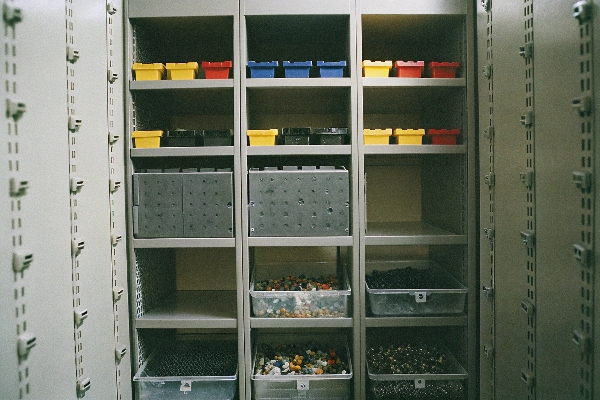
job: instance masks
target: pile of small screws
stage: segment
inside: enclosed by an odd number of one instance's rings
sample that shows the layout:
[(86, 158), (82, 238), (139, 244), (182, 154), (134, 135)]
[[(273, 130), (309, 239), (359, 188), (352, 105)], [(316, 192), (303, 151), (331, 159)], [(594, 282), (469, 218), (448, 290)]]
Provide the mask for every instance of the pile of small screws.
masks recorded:
[(257, 352), (255, 370), (255, 375), (312, 375), (335, 374), (347, 374), (350, 372), (348, 363), (345, 358), (345, 354), (334, 347), (328, 347), (318, 343), (312, 342), (305, 342), (305, 343), (282, 345), (274, 345), (264, 344), (260, 345)]
[(184, 340), (186, 341), (178, 341), (176, 345), (168, 347), (163, 350), (149, 361), (145, 371), (147, 376), (163, 377), (174, 376), (230, 376), (235, 375), (237, 368), (237, 345), (235, 341), (207, 341), (201, 342)]
[(422, 341), (411, 342), (371, 346), (367, 348), (367, 358), (369, 365), (370, 372), (377, 374), (447, 374), (450, 368), (448, 356), (439, 345)]
[(399, 268), (383, 271), (375, 270), (370, 274), (366, 275), (365, 279), (370, 289), (439, 289), (446, 288), (447, 284), (436, 274), (432, 268), (421, 269), (409, 267), (404, 268)]
[(433, 381), (427, 382), (425, 388), (415, 388), (414, 381), (410, 380), (404, 381), (370, 381), (370, 390), (373, 399), (382, 400), (395, 400), (399, 399), (416, 400), (461, 400), (465, 398), (465, 394), (463, 386), (459, 381)]
[(288, 276), (277, 279), (272, 279), (260, 281), (255, 283), (255, 290), (260, 291), (305, 291), (328, 290), (339, 290), (339, 283), (337, 277), (333, 276), (328, 276), (322, 275), (317, 278), (307, 277), (303, 274), (298, 276)]

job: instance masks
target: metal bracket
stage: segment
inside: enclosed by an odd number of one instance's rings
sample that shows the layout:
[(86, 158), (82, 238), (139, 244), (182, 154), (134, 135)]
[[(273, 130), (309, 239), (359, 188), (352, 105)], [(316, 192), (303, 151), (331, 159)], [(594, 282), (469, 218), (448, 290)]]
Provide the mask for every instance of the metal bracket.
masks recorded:
[(592, 5), (590, 1), (586, 0), (581, 0), (574, 4), (572, 9), (573, 13), (573, 17), (577, 19), (582, 22), (589, 20), (592, 16)]
[(114, 83), (118, 78), (118, 73), (117, 73), (110, 69), (108, 69), (107, 72), (107, 76), (109, 83)]
[(81, 378), (77, 380), (77, 394), (79, 398), (84, 397), (86, 392), (91, 388), (91, 381), (89, 377), (81, 377)]
[(525, 114), (521, 115), (520, 120), (521, 124), (525, 126), (526, 127), (531, 127), (533, 124), (533, 111), (527, 111)]
[(5, 3), (4, 2), (2, 9), (4, 22), (9, 25), (13, 25), (17, 23), (22, 21), (22, 16), (21, 9), (16, 7), (12, 7)]
[(533, 248), (535, 244), (535, 236), (533, 232), (529, 231), (521, 231), (520, 234), (521, 239), (524, 245), (528, 248)]
[(534, 383), (534, 379), (533, 374), (529, 371), (524, 369), (522, 370), (521, 371), (521, 379), (526, 385), (529, 388), (533, 387)]
[(519, 47), (519, 55), (525, 58), (525, 59), (530, 58), (533, 56), (533, 42), (529, 42), (524, 45)]
[(78, 193), (84, 185), (84, 181), (81, 179), (74, 177), (70, 179), (70, 191), (73, 193)]
[(117, 302), (121, 298), (124, 293), (124, 288), (122, 287), (114, 287), (113, 290), (113, 302)]
[(495, 184), (495, 175), (494, 173), (490, 173), (490, 174), (485, 175), (484, 180), (485, 184), (487, 185), (489, 189), (493, 188)]
[(492, 0), (481, 0), (481, 4), (485, 11), (488, 12), (491, 10), (492, 4)]
[(27, 189), (29, 189), (29, 182), (25, 180), (22, 181), (18, 181), (18, 180), (14, 178), (10, 178), (9, 183), (9, 190), (10, 196), (15, 197), (21, 196), (26, 194)]
[(534, 179), (534, 171), (530, 169), (528, 169), (525, 171), (520, 173), (520, 179), (523, 184), (529, 189), (533, 187)]
[(534, 315), (535, 313), (535, 306), (532, 304), (527, 300), (523, 300), (522, 302), (521, 300), (521, 309), (530, 317)]
[(114, 144), (120, 137), (121, 136), (112, 132), (109, 132), (109, 142), (110, 144)]
[(108, 14), (113, 15), (117, 12), (117, 9), (112, 1), (109, 1), (107, 4), (107, 10)]
[(109, 189), (111, 193), (113, 193), (117, 191), (121, 185), (121, 182), (117, 180), (111, 179), (109, 179)]
[(490, 227), (488, 228), (484, 228), (483, 230), (486, 237), (491, 241), (494, 239), (495, 235), (495, 231), (494, 227)]
[(485, 297), (490, 301), (492, 301), (494, 297), (494, 289), (491, 287), (483, 286), (482, 288), (482, 292)]
[(88, 312), (87, 308), (79, 307), (74, 310), (74, 316), (75, 324), (78, 326), (82, 324), (84, 320), (88, 317)]
[(66, 59), (71, 63), (75, 63), (79, 58), (79, 51), (74, 49), (75, 48), (71, 45), (67, 45), (66, 52)]
[(28, 355), (31, 349), (35, 346), (36, 342), (36, 336), (31, 332), (25, 332), (18, 337), (17, 345), (17, 349), (19, 357), (23, 358), (27, 358)]
[(494, 356), (494, 349), (491, 344), (484, 344), (483, 347), (483, 353), (487, 358), (492, 359)]
[(582, 267), (588, 268), (591, 264), (592, 252), (581, 244), (573, 244), (573, 255), (578, 264)]
[(122, 239), (122, 237), (121, 235), (111, 234), (111, 242), (112, 246), (116, 246)]
[(14, 121), (17, 121), (26, 111), (26, 105), (23, 103), (18, 102), (14, 102), (7, 98), (6, 103), (6, 114), (7, 118), (13, 118)]
[(592, 109), (592, 97), (588, 95), (583, 95), (585, 96), (578, 97), (573, 99), (571, 103), (572, 107), (578, 111), (578, 112), (581, 116), (588, 115), (591, 113)]
[(483, 134), (485, 138), (490, 139), (494, 136), (494, 128), (493, 126), (489, 126), (489, 127), (484, 129)]
[(83, 239), (79, 238), (73, 238), (71, 244), (72, 255), (75, 256), (79, 255), (81, 251), (85, 246), (85, 242)]
[(579, 330), (574, 330), (573, 333), (572, 342), (581, 348), (581, 352), (586, 353), (592, 350), (592, 343), (591, 338), (587, 335), (578, 331)]
[(75, 132), (79, 130), (79, 129), (82, 125), (82, 121), (81, 119), (77, 119), (72, 116), (69, 116), (68, 119), (68, 127), (69, 131)]
[(488, 64), (483, 66), (483, 74), (486, 78), (490, 79), (491, 78), (493, 73), (493, 69), (492, 64)]
[(21, 272), (29, 267), (33, 260), (33, 253), (28, 252), (28, 251), (21, 247), (19, 247), (14, 249), (13, 254), (12, 260), (13, 270), (16, 272)]
[(586, 191), (590, 189), (593, 181), (591, 172), (587, 171), (576, 171), (572, 173), (573, 181), (578, 188), (583, 191)]
[(122, 360), (125, 356), (127, 352), (127, 348), (125, 345), (121, 344), (117, 344), (115, 348), (115, 357), (118, 362)]

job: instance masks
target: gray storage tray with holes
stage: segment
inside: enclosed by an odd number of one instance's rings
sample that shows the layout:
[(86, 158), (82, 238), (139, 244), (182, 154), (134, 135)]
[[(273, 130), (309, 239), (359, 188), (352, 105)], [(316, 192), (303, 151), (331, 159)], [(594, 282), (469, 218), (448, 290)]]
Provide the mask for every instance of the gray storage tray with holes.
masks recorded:
[(251, 169), (248, 174), (249, 186), (249, 236), (303, 237), (310, 236), (349, 236), (349, 177), (347, 169), (330, 167), (283, 167), (283, 169), (265, 168), (263, 170)]
[(170, 238), (193, 237), (233, 237), (233, 180), (231, 171), (221, 171), (217, 172), (211, 171), (176, 173), (136, 173), (133, 177), (133, 187), (134, 235), (138, 238)]

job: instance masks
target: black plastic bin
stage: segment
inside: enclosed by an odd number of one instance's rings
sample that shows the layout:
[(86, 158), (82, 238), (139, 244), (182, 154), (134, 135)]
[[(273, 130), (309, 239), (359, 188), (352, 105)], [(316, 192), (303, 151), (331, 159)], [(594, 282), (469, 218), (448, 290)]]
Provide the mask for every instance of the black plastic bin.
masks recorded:
[(232, 144), (233, 132), (230, 128), (225, 130), (203, 130), (201, 140), (202, 138), (202, 146), (231, 146)]
[(171, 130), (167, 131), (166, 135), (162, 139), (162, 147), (193, 147), (197, 145), (196, 137), (198, 134), (198, 132), (194, 130), (181, 130)]
[(281, 128), (281, 132), (279, 136), (279, 144), (288, 145), (309, 145), (312, 128), (308, 127), (302, 128)]
[(322, 145), (342, 145), (348, 143), (348, 128), (314, 128), (312, 134), (311, 140), (311, 144)]

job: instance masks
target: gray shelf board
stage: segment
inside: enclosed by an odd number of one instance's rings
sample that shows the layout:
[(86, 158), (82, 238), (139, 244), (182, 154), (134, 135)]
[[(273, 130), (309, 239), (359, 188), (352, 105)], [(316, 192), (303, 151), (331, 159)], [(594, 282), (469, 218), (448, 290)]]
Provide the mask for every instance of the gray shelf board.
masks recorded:
[(362, 78), (363, 87), (442, 87), (466, 87), (466, 78), (407, 78), (389, 77), (387, 78)]
[(130, 155), (132, 158), (141, 157), (184, 157), (207, 156), (234, 156), (234, 146), (208, 146), (206, 147), (172, 147), (150, 148), (132, 148)]
[(385, 154), (467, 154), (467, 149), (466, 145), (394, 145), (363, 145), (363, 153), (372, 155)]
[(352, 318), (256, 318), (252, 317), (250, 324), (251, 328), (275, 328), (273, 329), (282, 328), (350, 328), (353, 326), (353, 322)]
[(351, 78), (248, 78), (244, 81), (247, 88), (269, 88), (273, 89), (280, 88), (300, 88), (323, 87), (351, 87)]
[(128, 0), (128, 14), (129, 18), (142, 18), (175, 17), (207, 16), (230, 15), (237, 15), (239, 5), (238, 0), (221, 0), (217, 1), (207, 0), (179, 0), (175, 2), (166, 2), (159, 0)]
[(308, 246), (353, 246), (353, 236), (325, 236), (323, 237), (249, 237), (248, 242), (249, 246), (260, 247), (285, 247)]
[(293, 155), (347, 155), (351, 154), (351, 145), (277, 145), (275, 146), (247, 146), (247, 155), (252, 156), (270, 156)]
[(365, 241), (365, 245), (454, 245), (467, 243), (467, 235), (456, 234), (426, 223), (420, 222), (400, 222), (398, 223), (367, 223), (367, 227)]
[(150, 239), (133, 239), (134, 248), (188, 248), (211, 247), (235, 247), (235, 238), (154, 238)]
[(145, 313), (142, 317), (137, 318), (135, 322), (136, 328), (217, 328), (224, 329), (237, 327), (237, 299), (235, 291), (178, 291), (174, 297), (165, 304)]
[(326, 1), (318, 0), (305, 0), (300, 2), (292, 0), (267, 1), (263, 0), (244, 0), (241, 4), (241, 10), (244, 15), (288, 15), (286, 16), (301, 15), (344, 14), (349, 15), (354, 5), (353, 1), (351, 8), (351, 3), (347, 0), (330, 0)]
[(233, 79), (195, 79), (191, 80), (167, 80), (145, 81), (129, 81), (129, 87), (130, 91), (155, 90), (188, 90), (211, 89), (220, 89), (229, 88), (233, 89), (234, 85)]
[(448, 1), (430, 0), (422, 0), (416, 2), (412, 0), (360, 0), (360, 9), (362, 14), (428, 14), (432, 15), (437, 14), (466, 14), (467, 10), (467, 4), (466, 0), (452, 0)]
[(457, 316), (444, 316), (422, 317), (365, 317), (365, 323), (366, 327), (388, 327), (411, 326), (466, 326), (468, 321), (467, 315), (459, 315)]

